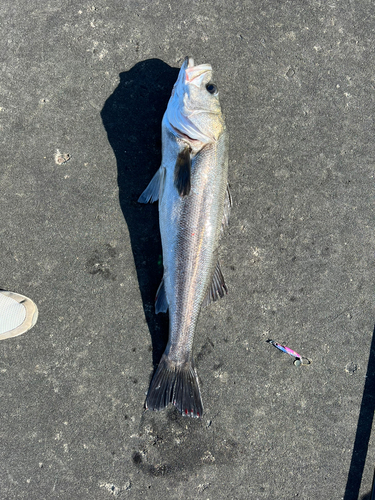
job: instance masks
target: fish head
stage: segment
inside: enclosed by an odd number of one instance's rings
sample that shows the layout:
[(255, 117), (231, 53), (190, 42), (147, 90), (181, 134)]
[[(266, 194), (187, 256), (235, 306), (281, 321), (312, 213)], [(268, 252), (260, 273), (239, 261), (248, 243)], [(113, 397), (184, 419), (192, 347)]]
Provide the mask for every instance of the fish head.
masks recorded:
[(194, 141), (198, 141), (204, 144), (212, 143), (217, 140), (225, 129), (224, 121), (219, 101), (217, 86), (212, 82), (212, 67), (208, 64), (194, 65), (194, 61), (192, 57), (186, 57), (182, 65), (176, 82), (173, 88), (171, 97), (164, 118), (172, 131), (189, 142)]

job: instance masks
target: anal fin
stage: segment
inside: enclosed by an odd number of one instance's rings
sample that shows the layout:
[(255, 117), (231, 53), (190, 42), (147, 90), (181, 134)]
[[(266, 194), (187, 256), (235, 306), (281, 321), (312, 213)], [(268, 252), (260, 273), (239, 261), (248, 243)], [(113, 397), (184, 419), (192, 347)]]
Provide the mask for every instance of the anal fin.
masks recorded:
[(160, 284), (156, 294), (155, 301), (155, 310), (156, 314), (160, 313), (161, 312), (166, 313), (169, 307), (166, 295), (164, 284), (164, 278), (163, 278)]
[(227, 287), (225, 283), (223, 275), (220, 268), (219, 262), (217, 262), (212, 281), (211, 285), (204, 300), (202, 306), (206, 306), (222, 297), (228, 292)]

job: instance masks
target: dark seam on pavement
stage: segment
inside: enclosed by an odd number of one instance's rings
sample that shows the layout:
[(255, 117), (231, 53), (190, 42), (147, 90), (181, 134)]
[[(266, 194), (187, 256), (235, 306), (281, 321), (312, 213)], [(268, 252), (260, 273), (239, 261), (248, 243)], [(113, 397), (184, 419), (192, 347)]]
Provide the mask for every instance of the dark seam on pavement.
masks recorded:
[[(371, 433), (373, 419), (375, 406), (375, 327), (374, 327), (364, 389), (358, 421), (356, 435), (352, 455), (344, 497), (343, 500), (357, 500), (360, 488), (368, 449), (368, 445)], [(366, 495), (363, 500), (371, 498), (370, 495)]]

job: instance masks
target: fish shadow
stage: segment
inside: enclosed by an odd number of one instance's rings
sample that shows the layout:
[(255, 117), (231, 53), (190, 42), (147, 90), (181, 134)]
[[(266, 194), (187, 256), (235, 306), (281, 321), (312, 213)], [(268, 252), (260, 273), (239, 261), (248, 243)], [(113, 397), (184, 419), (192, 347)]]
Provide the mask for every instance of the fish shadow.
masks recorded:
[(101, 117), (111, 146), (115, 154), (118, 172), (119, 202), (129, 231), (132, 249), (145, 315), (152, 341), (154, 367), (158, 363), (165, 348), (168, 338), (168, 319), (166, 314), (155, 315), (155, 294), (163, 274), (161, 241), (159, 229), (157, 204), (140, 204), (137, 200), (159, 167), (161, 160), (161, 122), (174, 84), (177, 78), (179, 70), (171, 67), (159, 59), (150, 59), (137, 64), (128, 71), (120, 73), (118, 86), (106, 101), (101, 112)]

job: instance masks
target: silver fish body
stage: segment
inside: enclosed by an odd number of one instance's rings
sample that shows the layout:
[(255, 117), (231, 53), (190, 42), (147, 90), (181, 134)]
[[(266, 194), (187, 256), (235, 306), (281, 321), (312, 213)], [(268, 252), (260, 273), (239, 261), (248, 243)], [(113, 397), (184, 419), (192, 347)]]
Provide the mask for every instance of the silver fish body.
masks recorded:
[(226, 294), (226, 286), (218, 264), (218, 248), (220, 235), (228, 220), (230, 196), (227, 184), (228, 160), (228, 143), (226, 129), (218, 101), (216, 87), (211, 81), (211, 67), (207, 65), (195, 66), (191, 58), (186, 57), (162, 123), (162, 165), (138, 201), (145, 202), (159, 200), (159, 219), (163, 253), (164, 276), (156, 297), (156, 312), (169, 310), (169, 341), (150, 386), (146, 401), (146, 408), (159, 410), (172, 403), (185, 415), (197, 417), (202, 416), (203, 412), (198, 380), (193, 361), (192, 348), (195, 329), (202, 304), (206, 304)]

